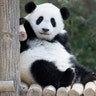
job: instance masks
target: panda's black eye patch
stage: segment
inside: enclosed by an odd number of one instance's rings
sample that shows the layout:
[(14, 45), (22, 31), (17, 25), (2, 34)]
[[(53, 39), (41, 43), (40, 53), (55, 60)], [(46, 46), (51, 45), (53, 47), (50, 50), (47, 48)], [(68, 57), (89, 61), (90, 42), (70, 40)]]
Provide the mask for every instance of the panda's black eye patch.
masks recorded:
[(38, 25), (42, 22), (44, 18), (42, 17), (44, 16), (41, 16), (37, 19), (36, 24)]
[(54, 18), (51, 18), (51, 23), (53, 27), (56, 27), (56, 23)]

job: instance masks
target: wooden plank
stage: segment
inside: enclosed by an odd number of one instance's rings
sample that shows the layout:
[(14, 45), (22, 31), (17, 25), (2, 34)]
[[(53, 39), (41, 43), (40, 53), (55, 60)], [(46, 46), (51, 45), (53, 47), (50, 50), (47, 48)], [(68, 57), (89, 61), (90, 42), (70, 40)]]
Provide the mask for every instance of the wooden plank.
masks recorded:
[(0, 81), (0, 92), (14, 92), (15, 90), (14, 86), (14, 82), (12, 81)]
[(55, 96), (68, 96), (68, 92), (66, 88), (64, 87), (60, 87), (57, 91), (57, 95)]
[(55, 96), (56, 95), (56, 91), (55, 87), (54, 87), (52, 85), (45, 87), (43, 90), (43, 96)]
[(77, 83), (73, 85), (71, 90), (69, 92), (69, 96), (79, 96), (83, 94), (84, 86), (82, 84), (78, 83)]
[(95, 96), (96, 86), (94, 82), (89, 82), (85, 85), (84, 94), (83, 92), (84, 96)]
[(27, 95), (28, 96), (42, 96), (42, 87), (40, 85), (36, 84), (32, 84), (29, 89)]

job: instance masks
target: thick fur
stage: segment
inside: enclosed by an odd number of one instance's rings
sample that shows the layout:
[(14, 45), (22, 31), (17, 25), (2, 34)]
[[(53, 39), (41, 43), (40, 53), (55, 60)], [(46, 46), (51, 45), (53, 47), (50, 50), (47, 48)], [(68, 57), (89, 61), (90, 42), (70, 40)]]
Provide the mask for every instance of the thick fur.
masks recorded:
[[(22, 24), (23, 23), (27, 34), (27, 38), (26, 40), (21, 42), (21, 47), (20, 51), (21, 51), (20, 59), (21, 69), (21, 79), (28, 84), (35, 83), (35, 82), (40, 84), (42, 86), (52, 85), (58, 88), (63, 86), (64, 87), (68, 86), (76, 82), (80, 82), (84, 84), (89, 81), (94, 80), (96, 79), (96, 74), (87, 70), (83, 66), (79, 65), (75, 57), (72, 53), (72, 51), (69, 43), (68, 36), (67, 32), (64, 30), (64, 26), (63, 22), (64, 16), (62, 18), (63, 12), (65, 13), (65, 19), (67, 19), (68, 15), (67, 8), (66, 10), (62, 8), (62, 11), (58, 9), (58, 8), (51, 4), (47, 3), (48, 4), (43, 4), (33, 7), (36, 8), (32, 10), (32, 13), (28, 14), (25, 18), (21, 18), (20, 20), (20, 24)], [(53, 27), (52, 23), (55, 24), (56, 22), (56, 26), (54, 25)], [(26, 5), (27, 9), (28, 12), (28, 5)], [(36, 21), (39, 20), (39, 22)], [(52, 21), (52, 22), (50, 21), (51, 19)], [(46, 31), (47, 33), (44, 32)], [(47, 9), (47, 13), (46, 11)], [(54, 17), (54, 21), (53, 19)]]

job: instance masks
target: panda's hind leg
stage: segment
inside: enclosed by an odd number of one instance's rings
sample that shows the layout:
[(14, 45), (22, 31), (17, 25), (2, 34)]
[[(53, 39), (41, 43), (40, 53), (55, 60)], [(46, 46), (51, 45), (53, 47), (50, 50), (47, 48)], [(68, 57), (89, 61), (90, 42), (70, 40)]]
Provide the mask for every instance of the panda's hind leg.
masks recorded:
[(38, 60), (34, 62), (31, 67), (31, 72), (37, 83), (38, 83), (42, 86), (44, 87), (48, 85), (52, 85), (56, 88), (58, 88), (60, 79), (62, 74), (62, 72), (60, 72), (54, 64), (55, 63), (44, 60)]
[[(88, 69), (81, 65), (75, 66), (76, 68), (76, 80), (75, 81), (83, 84), (84, 85), (89, 82), (96, 80), (96, 72), (89, 71)], [(78, 80), (79, 80), (79, 81), (78, 82)]]
[(38, 83), (42, 86), (44, 87), (49, 85), (53, 85), (57, 90), (59, 87), (65, 87), (70, 85), (70, 83), (71, 85), (74, 77), (74, 73), (73, 70), (69, 68), (65, 71), (63, 72), (57, 69), (57, 67), (53, 64), (55, 63), (44, 60), (38, 60), (34, 62), (31, 67), (31, 72), (33, 76), (37, 83)]

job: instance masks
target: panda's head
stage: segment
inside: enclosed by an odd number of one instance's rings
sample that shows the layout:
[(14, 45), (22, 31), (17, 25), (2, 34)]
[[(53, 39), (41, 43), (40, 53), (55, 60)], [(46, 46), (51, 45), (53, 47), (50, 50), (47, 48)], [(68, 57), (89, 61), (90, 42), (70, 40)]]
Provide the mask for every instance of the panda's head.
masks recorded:
[(36, 5), (32, 2), (30, 2), (25, 5), (25, 10), (28, 14), (25, 18), (30, 24), (36, 36), (41, 39), (51, 40), (64, 29), (64, 26), (63, 19), (66, 20), (69, 16), (69, 10), (68, 12), (67, 8), (64, 7), (60, 9), (53, 5), (49, 3), (39, 4), (41, 5)]

